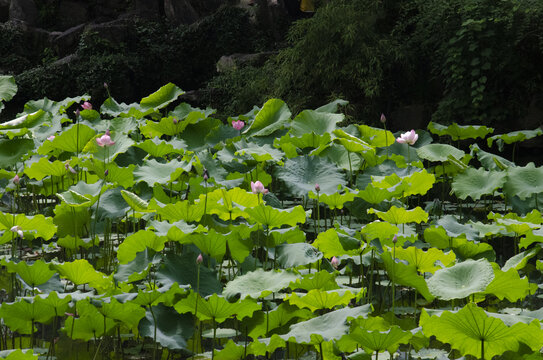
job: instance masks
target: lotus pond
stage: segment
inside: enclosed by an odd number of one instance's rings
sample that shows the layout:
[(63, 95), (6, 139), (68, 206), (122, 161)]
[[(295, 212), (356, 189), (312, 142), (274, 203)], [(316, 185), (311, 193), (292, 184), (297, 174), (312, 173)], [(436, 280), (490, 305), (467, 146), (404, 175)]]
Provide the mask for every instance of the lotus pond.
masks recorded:
[[(0, 233), (1, 297), (0, 356), (9, 359), (243, 359), (250, 358), (297, 359), (540, 359), (543, 342), (542, 262), (543, 218), (539, 210), (543, 188), (543, 167), (514, 163), (519, 142), (542, 135), (538, 129), (496, 135), (491, 127), (430, 124), (426, 130), (394, 134), (384, 128), (356, 125), (340, 126), (346, 117), (338, 111), (346, 102), (338, 100), (317, 109), (293, 115), (285, 103), (277, 98), (225, 122), (214, 117), (214, 110), (195, 108), (179, 100), (182, 90), (170, 83), (137, 103), (126, 105), (109, 97), (100, 107), (87, 95), (56, 101), (45, 99), (28, 102), (16, 118), (0, 125)], [(12, 77), (0, 77), (0, 101), (10, 101), (17, 89)]]

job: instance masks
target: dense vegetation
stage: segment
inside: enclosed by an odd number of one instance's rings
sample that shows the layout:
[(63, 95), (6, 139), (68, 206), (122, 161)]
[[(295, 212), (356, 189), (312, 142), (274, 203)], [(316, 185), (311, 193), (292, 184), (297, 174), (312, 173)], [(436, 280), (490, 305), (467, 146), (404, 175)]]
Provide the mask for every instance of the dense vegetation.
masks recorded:
[[(530, 163), (524, 166), (496, 154), (496, 148), (515, 147), (521, 141), (543, 135), (541, 129), (498, 134), (491, 127), (430, 124), (427, 129), (394, 134), (384, 129), (361, 125), (340, 126), (345, 116), (338, 111), (343, 99), (294, 116), (285, 102), (275, 98), (225, 123), (215, 118), (213, 109), (199, 109), (178, 100), (183, 91), (170, 83), (138, 102), (127, 105), (108, 97), (100, 107), (88, 94), (56, 102), (46, 99), (28, 102), (18, 117), (0, 126), (0, 231), (3, 301), (0, 307), (0, 356), (10, 359), (57, 358), (120, 358), (131, 355), (147, 358), (241, 359), (257, 357), (379, 359), (387, 354), (420, 359), (539, 359), (543, 341), (541, 300), (543, 223), (539, 193), (543, 193), (543, 168)], [(17, 91), (13, 77), (0, 77), (0, 101), (9, 101)]]

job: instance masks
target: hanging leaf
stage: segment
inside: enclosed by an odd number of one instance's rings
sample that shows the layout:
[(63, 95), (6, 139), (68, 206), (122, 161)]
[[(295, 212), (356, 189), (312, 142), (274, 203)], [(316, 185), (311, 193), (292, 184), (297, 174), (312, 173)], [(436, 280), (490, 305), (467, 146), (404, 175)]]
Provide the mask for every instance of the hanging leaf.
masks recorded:
[(459, 160), (466, 154), (461, 150), (453, 146), (445, 144), (428, 144), (417, 149), (416, 151), (419, 158), (430, 161), (437, 162), (443, 162), (448, 161), (450, 155), (451, 156)]
[(4, 266), (6, 266), (8, 272), (13, 273), (17, 273), (26, 284), (32, 288), (45, 283), (56, 273), (54, 271), (50, 270), (49, 265), (41, 260), (37, 260), (32, 264), (22, 261), (17, 263), (3, 259), (0, 262)]
[(393, 224), (401, 224), (413, 222), (419, 224), (422, 222), (428, 222), (428, 214), (422, 208), (418, 207), (414, 209), (408, 210), (404, 208), (400, 208), (393, 206), (387, 211), (381, 211), (371, 208), (366, 211), (370, 214), (376, 214), (381, 220), (386, 221)]
[(519, 167), (509, 168), (507, 171), (507, 179), (504, 188), (504, 193), (509, 197), (518, 196), (522, 201), (536, 194), (543, 192), (543, 167), (535, 167), (534, 163), (530, 162), (524, 167)]
[(284, 244), (278, 245), (275, 250), (275, 255), (278, 263), (284, 268), (288, 268), (311, 264), (323, 258), (323, 254), (311, 245), (304, 242), (305, 243)]
[(427, 301), (431, 301), (435, 298), (428, 289), (428, 286), (425, 280), (422, 276), (418, 275), (416, 266), (412, 264), (407, 265), (403, 263), (394, 261), (392, 255), (391, 250), (381, 253), (381, 259), (382, 259), (389, 278), (394, 278), (394, 283), (397, 284), (412, 287), (418, 291)]
[(425, 251), (415, 247), (411, 246), (407, 248), (396, 248), (396, 258), (408, 261), (409, 264), (414, 265), (419, 273), (430, 273), (434, 274), (437, 270), (450, 266), (455, 262), (456, 258), (454, 252), (450, 251), (445, 253), (441, 250), (434, 248), (430, 248)]
[(498, 265), (494, 263), (492, 263), (494, 273), (494, 277), (484, 292), (486, 294), (490, 294), (495, 295), (498, 299), (502, 300), (505, 298), (511, 302), (513, 302), (524, 299), (527, 296), (533, 293), (536, 289), (536, 284), (530, 284), (527, 277), (520, 278), (518, 271), (513, 268), (506, 270), (500, 269)]
[(282, 100), (276, 99), (270, 99), (265, 103), (257, 114), (254, 121), (242, 132), (247, 136), (267, 136), (282, 128), (286, 125), (290, 118), (291, 113), (287, 105)]
[(343, 306), (348, 305), (351, 300), (357, 296), (350, 291), (341, 289), (325, 291), (317, 289), (313, 289), (299, 297), (295, 292), (285, 298), (291, 305), (295, 305), (301, 308), (307, 308), (312, 312), (323, 309), (333, 309), (337, 306)]
[(487, 139), (488, 147), (492, 147), (493, 141), (501, 141), (506, 144), (511, 144), (517, 142), (521, 142), (525, 140), (531, 139), (538, 136), (543, 135), (543, 130), (538, 128), (533, 130), (526, 130), (516, 131), (505, 134), (495, 135)]
[(3, 101), (10, 101), (16, 93), (18, 89), (18, 88), (15, 82), (15, 78), (13, 76), (5, 75), (0, 75), (0, 103)]
[(277, 209), (267, 205), (261, 204), (259, 206), (252, 208), (246, 209), (247, 214), (249, 214), (251, 221), (264, 225), (269, 228), (279, 228), (284, 225), (295, 226), (299, 223), (305, 223), (306, 219), (306, 214), (302, 206), (299, 205), (289, 209)]
[(482, 168), (477, 169), (469, 168), (465, 172), (455, 175), (452, 185), (452, 190), (458, 198), (465, 200), (468, 196), (473, 200), (479, 200), (484, 195), (492, 195), (506, 183), (506, 176), (505, 172), (497, 171), (488, 171)]
[(428, 130), (432, 133), (440, 136), (449, 135), (453, 141), (469, 139), (484, 138), (489, 134), (493, 133), (494, 129), (484, 126), (473, 125), (461, 126), (456, 123), (446, 126), (433, 122), (428, 123)]
[(211, 295), (204, 300), (197, 293), (191, 292), (188, 297), (177, 302), (174, 307), (177, 312), (182, 313), (193, 313), (196, 309), (196, 302), (198, 302), (196, 315), (200, 321), (213, 320), (218, 323), (221, 323), (234, 316), (238, 319), (241, 320), (246, 317), (251, 317), (254, 312), (261, 309), (262, 305), (250, 299), (239, 300), (234, 303), (229, 302), (223, 297), (221, 297), (216, 294)]
[(294, 136), (299, 137), (313, 133), (317, 135), (323, 135), (332, 133), (337, 128), (337, 124), (345, 119), (343, 114), (335, 114), (328, 112), (324, 112), (316, 110), (304, 110), (297, 115), (292, 121), (289, 133)]
[(136, 254), (144, 250), (148, 247), (156, 251), (162, 251), (167, 240), (164, 236), (157, 236), (154, 232), (147, 230), (141, 230), (128, 236), (119, 246), (117, 254), (117, 258), (121, 264), (125, 264), (133, 260), (136, 256)]

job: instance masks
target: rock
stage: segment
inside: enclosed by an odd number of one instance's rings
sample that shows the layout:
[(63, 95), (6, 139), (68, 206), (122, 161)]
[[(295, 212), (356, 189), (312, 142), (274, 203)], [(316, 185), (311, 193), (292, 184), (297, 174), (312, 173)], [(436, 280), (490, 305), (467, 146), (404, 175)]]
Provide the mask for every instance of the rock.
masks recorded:
[(88, 22), (89, 15), (88, 6), (86, 2), (69, 1), (60, 1), (57, 17), (58, 17), (58, 21), (56, 24), (57, 29), (63, 31), (74, 27), (81, 24)]
[(63, 57), (72, 53), (76, 51), (78, 46), (80, 37), (84, 30), (86, 25), (82, 24), (73, 27), (63, 32), (59, 33), (60, 32), (50, 33), (53, 37), (52, 42), (53, 47), (59, 57)]
[(135, 0), (133, 3), (133, 13), (128, 15), (136, 16), (143, 19), (151, 20), (158, 19), (160, 14), (161, 10), (157, 1), (139, 0)]
[(9, 0), (0, 0), (0, 24), (9, 20), (9, 10), (11, 1)]
[(217, 63), (216, 68), (218, 73), (234, 70), (240, 67), (251, 65), (256, 67), (263, 65), (266, 60), (272, 55), (277, 52), (260, 52), (262, 53), (248, 54), (234, 54), (226, 56), (222, 56)]
[(38, 19), (38, 10), (33, 0), (11, 0), (9, 10), (9, 20), (18, 20), (23, 21), (32, 26), (36, 26)]
[(124, 19), (120, 19), (98, 24), (90, 24), (85, 27), (84, 31), (95, 32), (102, 38), (110, 41), (115, 44), (120, 44), (120, 43), (129, 41), (130, 37), (132, 33), (132, 23), (128, 20)]
[(166, 16), (169, 21), (176, 25), (180, 25), (183, 24), (187, 25), (191, 24), (195, 22), (199, 19), (199, 15), (193, 7), (188, 0), (164, 0), (164, 11)]
[(430, 112), (426, 105), (420, 104), (414, 104), (401, 107), (393, 111), (390, 116), (390, 119), (392, 127), (395, 130), (407, 131), (413, 129), (425, 129), (428, 123), (430, 116)]

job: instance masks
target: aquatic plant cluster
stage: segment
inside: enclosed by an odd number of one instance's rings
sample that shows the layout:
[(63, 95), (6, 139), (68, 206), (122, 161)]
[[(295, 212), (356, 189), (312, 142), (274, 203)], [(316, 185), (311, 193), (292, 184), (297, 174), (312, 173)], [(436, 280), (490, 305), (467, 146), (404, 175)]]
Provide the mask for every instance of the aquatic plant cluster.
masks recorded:
[[(397, 133), (364, 125), (341, 126), (343, 100), (293, 115), (284, 101), (273, 99), (225, 122), (213, 117), (214, 110), (195, 108), (178, 100), (183, 91), (170, 83), (135, 104), (118, 103), (110, 96), (100, 107), (87, 95), (56, 101), (45, 99), (28, 102), (14, 120), (0, 125), (0, 234), (2, 274), (0, 356), (10, 359), (56, 358), (73, 359), (121, 358), (132, 355), (156, 359), (188, 358), (237, 359), (274, 356), (278, 358), (369, 359), (390, 356), (418, 359), (538, 359), (543, 343), (541, 299), (543, 223), (538, 194), (543, 192), (543, 168), (533, 163), (521, 166), (497, 152), (543, 134), (539, 129), (494, 135), (492, 127), (430, 124), (427, 129)], [(0, 77), (0, 101), (9, 101), (17, 89), (11, 77)]]

